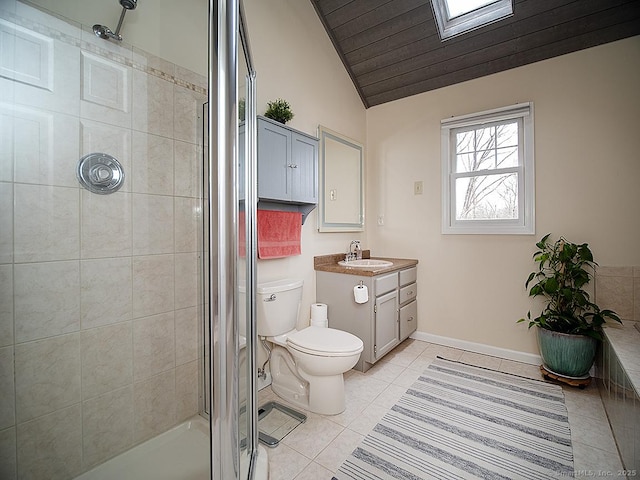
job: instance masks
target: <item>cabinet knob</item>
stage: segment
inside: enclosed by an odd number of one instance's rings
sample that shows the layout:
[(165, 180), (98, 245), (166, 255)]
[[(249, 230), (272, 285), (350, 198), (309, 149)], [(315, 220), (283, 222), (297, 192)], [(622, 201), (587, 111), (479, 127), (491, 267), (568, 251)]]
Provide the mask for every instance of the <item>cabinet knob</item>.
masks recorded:
[(412, 316), (410, 317), (409, 317), (407, 321), (409, 322), (414, 320), (414, 317)]
[(297, 164), (289, 164), (288, 166), (291, 168), (296, 168), (298, 167)]

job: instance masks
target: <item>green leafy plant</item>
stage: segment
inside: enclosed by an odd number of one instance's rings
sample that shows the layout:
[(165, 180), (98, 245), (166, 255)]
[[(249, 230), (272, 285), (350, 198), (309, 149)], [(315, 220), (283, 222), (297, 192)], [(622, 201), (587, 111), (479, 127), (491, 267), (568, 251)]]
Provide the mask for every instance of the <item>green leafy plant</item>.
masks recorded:
[(540, 314), (532, 319), (530, 310), (525, 318), (518, 319), (518, 323), (528, 321), (530, 329), (533, 325), (552, 331), (570, 334), (585, 335), (602, 340), (602, 325), (609, 319), (621, 323), (620, 319), (614, 311), (600, 308), (590, 300), (590, 296), (584, 288), (590, 281), (597, 265), (587, 244), (574, 244), (561, 237), (553, 243), (548, 241), (550, 234), (546, 234), (536, 245), (539, 250), (534, 253), (533, 258), (538, 265), (538, 269), (530, 274), (525, 284), (530, 297), (544, 297), (548, 302)]
[(289, 121), (294, 117), (290, 104), (286, 101), (279, 98), (274, 101), (267, 103), (267, 109), (264, 115), (267, 117), (277, 121), (284, 124)]

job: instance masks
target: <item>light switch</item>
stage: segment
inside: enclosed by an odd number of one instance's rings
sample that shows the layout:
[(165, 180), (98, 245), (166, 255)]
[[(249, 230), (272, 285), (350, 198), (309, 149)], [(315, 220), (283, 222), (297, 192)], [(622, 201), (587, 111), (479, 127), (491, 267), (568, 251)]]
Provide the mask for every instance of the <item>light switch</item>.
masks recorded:
[(337, 200), (337, 190), (335, 189), (331, 189), (330, 192), (330, 200), (333, 201)]
[(423, 194), (423, 182), (421, 181), (417, 181), (415, 182), (414, 183), (414, 195), (419, 195)]

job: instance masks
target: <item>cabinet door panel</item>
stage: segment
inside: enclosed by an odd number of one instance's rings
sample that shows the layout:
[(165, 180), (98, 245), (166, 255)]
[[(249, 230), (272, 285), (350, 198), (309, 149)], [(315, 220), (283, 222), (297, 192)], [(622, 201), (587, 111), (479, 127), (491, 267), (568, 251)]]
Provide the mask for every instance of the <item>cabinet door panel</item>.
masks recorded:
[(307, 203), (317, 203), (317, 184), (318, 186), (317, 173), (318, 143), (316, 139), (311, 139), (302, 135), (292, 132), (291, 136), (292, 146), (292, 159), (289, 167), (289, 171), (291, 178), (291, 201)]
[(258, 124), (258, 195), (260, 198), (290, 201), (290, 193), (287, 181), (288, 160), (291, 156), (291, 137), (288, 131), (277, 127), (263, 121), (259, 121)]
[(376, 298), (375, 309), (375, 358), (379, 359), (399, 343), (398, 306), (397, 290), (394, 291)]

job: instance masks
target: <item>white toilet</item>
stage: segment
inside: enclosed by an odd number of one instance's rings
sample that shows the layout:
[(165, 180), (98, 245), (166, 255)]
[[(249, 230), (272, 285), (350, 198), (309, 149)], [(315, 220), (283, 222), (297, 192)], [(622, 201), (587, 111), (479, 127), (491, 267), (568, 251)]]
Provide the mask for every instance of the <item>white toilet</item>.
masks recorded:
[(283, 399), (297, 406), (315, 413), (332, 415), (341, 413), (345, 408), (345, 398), (343, 374), (355, 365), (363, 349), (363, 341), (352, 334), (336, 329), (312, 326), (296, 331), (296, 326), (301, 302), (303, 281), (299, 280), (286, 279), (257, 285), (257, 333), (273, 344), (270, 360), (273, 391)]

